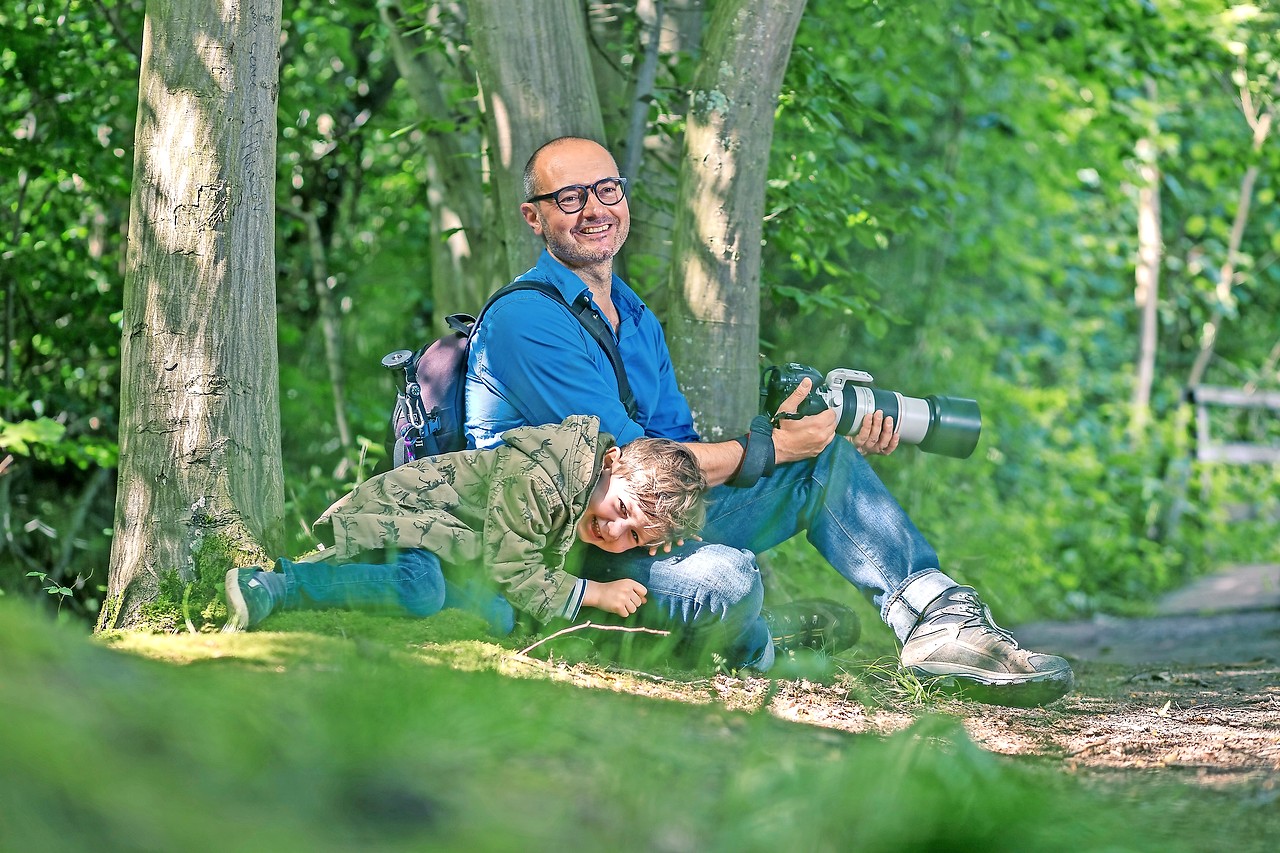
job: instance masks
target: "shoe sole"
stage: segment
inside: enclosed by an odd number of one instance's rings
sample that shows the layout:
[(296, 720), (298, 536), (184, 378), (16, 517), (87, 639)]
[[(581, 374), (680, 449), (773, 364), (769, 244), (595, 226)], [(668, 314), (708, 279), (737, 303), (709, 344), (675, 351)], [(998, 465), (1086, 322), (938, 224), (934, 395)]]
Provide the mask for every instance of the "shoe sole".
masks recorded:
[(1068, 694), (1074, 687), (1074, 675), (1070, 669), (1045, 673), (1030, 678), (1018, 676), (1000, 677), (987, 677), (961, 672), (942, 674), (927, 671), (917, 667), (907, 667), (909, 671), (924, 683), (981, 703), (1015, 707), (1037, 707), (1052, 703)]
[(247, 627), (249, 619), (249, 612), (247, 604), (240, 589), (238, 579), (238, 569), (233, 568), (227, 572), (224, 579), (225, 583), (225, 595), (229, 611), (228, 618), (221, 631), (227, 633), (243, 631)]

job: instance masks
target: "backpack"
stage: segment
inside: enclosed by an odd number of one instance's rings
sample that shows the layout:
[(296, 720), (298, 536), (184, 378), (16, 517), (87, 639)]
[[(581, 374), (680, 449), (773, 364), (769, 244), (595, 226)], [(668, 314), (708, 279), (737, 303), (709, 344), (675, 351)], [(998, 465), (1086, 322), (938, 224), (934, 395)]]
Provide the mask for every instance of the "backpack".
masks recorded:
[(398, 392), (390, 420), (388, 459), (393, 468), (415, 459), (465, 449), (465, 380), (469, 350), (475, 328), (490, 306), (507, 294), (521, 290), (535, 290), (567, 307), (604, 350), (613, 368), (619, 389), (619, 396), (631, 418), (637, 409), (612, 331), (593, 309), (586, 292), (569, 305), (555, 287), (542, 282), (517, 280), (497, 290), (475, 317), (462, 313), (451, 314), (445, 320), (452, 331), (417, 350), (400, 349), (389, 353), (380, 362), (388, 369), (403, 372), (404, 388)]

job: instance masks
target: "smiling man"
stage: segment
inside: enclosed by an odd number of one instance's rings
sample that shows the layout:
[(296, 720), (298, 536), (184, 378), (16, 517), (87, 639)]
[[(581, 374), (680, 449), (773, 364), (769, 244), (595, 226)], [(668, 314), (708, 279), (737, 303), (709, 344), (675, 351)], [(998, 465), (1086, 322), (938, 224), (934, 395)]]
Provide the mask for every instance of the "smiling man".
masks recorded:
[[(468, 441), (478, 448), (497, 446), (506, 431), (519, 426), (555, 423), (572, 414), (593, 414), (621, 446), (647, 435), (680, 442), (696, 457), (712, 489), (703, 540), (666, 551), (635, 549), (623, 554), (592, 552), (581, 569), (583, 577), (605, 582), (629, 577), (646, 586), (648, 600), (633, 620), (676, 633), (691, 650), (717, 652), (732, 667), (770, 668), (778, 649), (810, 644), (843, 649), (859, 634), (853, 611), (831, 602), (794, 602), (762, 612), (764, 590), (754, 556), (802, 532), (835, 570), (869, 598), (902, 644), (902, 664), (922, 678), (946, 680), (979, 700), (1018, 705), (1044, 704), (1070, 691), (1074, 675), (1064, 658), (1022, 650), (1014, 638), (997, 626), (975, 591), (942, 573), (937, 554), (863, 458), (864, 453), (890, 453), (898, 444), (892, 421), (879, 412), (867, 416), (853, 442), (835, 440), (835, 416), (831, 411), (772, 423), (756, 418), (744, 436), (724, 441), (703, 441), (695, 429), (689, 404), (678, 387), (661, 325), (631, 288), (613, 272), (614, 259), (627, 239), (631, 222), (626, 182), (609, 152), (593, 140), (564, 136), (540, 147), (525, 166), (522, 217), (547, 248), (522, 279), (546, 282), (559, 289), (564, 304), (529, 289), (510, 293), (490, 305), (474, 334), (469, 355), (466, 394)], [(613, 330), (635, 405), (629, 414), (608, 356), (566, 306), (584, 297)], [(779, 411), (793, 413), (811, 388), (807, 378)]]

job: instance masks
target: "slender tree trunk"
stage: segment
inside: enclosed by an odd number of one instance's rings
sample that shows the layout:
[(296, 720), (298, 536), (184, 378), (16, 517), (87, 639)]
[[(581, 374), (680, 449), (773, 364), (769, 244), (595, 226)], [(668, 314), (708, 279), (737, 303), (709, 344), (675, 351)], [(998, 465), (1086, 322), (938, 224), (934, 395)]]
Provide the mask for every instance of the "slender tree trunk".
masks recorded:
[[(344, 451), (352, 450), (355, 443), (346, 415), (345, 390), (345, 374), (342, 364), (342, 332), (340, 315), (330, 290), (326, 245), (318, 219), (312, 211), (286, 207), (283, 211), (302, 221), (306, 229), (312, 274), (312, 285), (317, 301), (327, 371), (333, 398), (335, 422), (340, 444)], [(345, 453), (334, 475), (337, 479), (343, 477), (350, 462), (350, 456)]]
[[(484, 161), (476, 154), (485, 148), (479, 131), (460, 129), (469, 116), (445, 94), (455, 84), (460, 70), (465, 78), (470, 65), (457, 49), (465, 19), (464, 8), (457, 2), (428, 4), (426, 19), (415, 21), (410, 32), (402, 29), (398, 9), (382, 3), (378, 9), (391, 37), (392, 56), (427, 127), (427, 200), (430, 211), (431, 281), (435, 308), (433, 320), (437, 333), (445, 332), (445, 316), (456, 311), (476, 312), (490, 292), (508, 280), (496, 254), (476, 250), (494, 217), (491, 203), (482, 190), (485, 180)], [(436, 34), (435, 45), (429, 45), (423, 34), (429, 31)]]
[(585, 23), (578, 0), (473, 0), (468, 5), (468, 27), (488, 128), (491, 192), (498, 218), (493, 237), (486, 242), (500, 258), (499, 270), (505, 270), (508, 279), (532, 266), (543, 246), (519, 215), (519, 205), (524, 199), (522, 180), (526, 161), (541, 144), (561, 135), (575, 135), (605, 143), (603, 121), (592, 74)]
[[(1215, 348), (1220, 326), (1226, 315), (1226, 307), (1233, 298), (1235, 265), (1250, 210), (1253, 188), (1258, 175), (1258, 166), (1250, 165), (1242, 178), (1238, 202), (1217, 286), (1217, 302), (1206, 325), (1200, 349), (1187, 378), (1186, 387), (1192, 390), (1202, 382)], [(1187, 504), (1186, 494), (1191, 473), (1190, 460), (1181, 454), (1175, 457), (1166, 476), (1166, 493), (1173, 495), (1163, 528), (1163, 535), (1167, 540), (1175, 536)], [(1259, 151), (1269, 136), (1274, 118), (1272, 104), (1267, 101), (1256, 106), (1247, 86), (1241, 86), (1239, 92), (1242, 112), (1251, 130), (1253, 151)], [(1186, 436), (1192, 416), (1191, 405), (1185, 402), (1178, 408), (1174, 436)]]
[(274, 218), (275, 138), (281, 14), (280, 0), (149, 0), (144, 33), (123, 321), (119, 476), (111, 570), (99, 628), (136, 626), (142, 605), (153, 599), (160, 576), (174, 571), (186, 583), (198, 573), (195, 558), (205, 537), (219, 537), (233, 552), (255, 560), (277, 549), (283, 511), (274, 284)]
[[(1206, 324), (1201, 346), (1187, 380), (1187, 387), (1192, 388), (1201, 383), (1215, 348), (1220, 327), (1226, 316), (1226, 310), (1232, 301), (1236, 262), (1250, 210), (1253, 190), (1260, 168), (1255, 164), (1248, 167), (1241, 181), (1238, 203), (1216, 289), (1216, 302), (1210, 322)], [(1252, 132), (1252, 145), (1254, 152), (1259, 152), (1271, 132), (1273, 115), (1269, 104), (1254, 111), (1247, 86), (1240, 89), (1243, 110)]]
[(1160, 172), (1158, 162), (1154, 113), (1156, 106), (1154, 81), (1148, 80), (1148, 93), (1153, 109), (1151, 136), (1139, 140), (1136, 147), (1139, 166), (1138, 215), (1138, 254), (1135, 271), (1135, 303), (1140, 313), (1140, 327), (1134, 389), (1131, 406), (1130, 437), (1137, 440), (1145, 430), (1149, 420), (1158, 338), (1158, 310), (1159, 278), (1163, 249), (1161, 222)]
[(703, 54), (692, 89), (673, 237), (676, 263), (672, 270), (668, 339), (681, 384), (690, 401), (699, 430), (712, 441), (741, 432), (756, 408), (758, 377), (760, 250), (765, 189), (776, 102), (794, 36), (805, 6), (804, 0), (722, 0), (714, 5)]
[[(683, 136), (678, 130), (682, 125), (686, 101), (667, 102), (654, 116), (647, 101), (658, 94), (660, 88), (685, 88), (687, 84), (671, 79), (664, 63), (659, 62), (658, 75), (651, 90), (645, 91), (643, 78), (638, 80), (634, 92), (633, 124), (629, 127), (622, 165), (623, 174), (633, 181), (631, 196), (632, 223), (630, 236), (621, 256), (623, 277), (641, 293), (658, 316), (666, 318), (668, 312), (669, 282), (673, 260), (672, 234), (674, 229), (678, 177), (682, 160)], [(661, 4), (655, 4), (653, 28), (658, 36), (658, 53), (661, 58), (681, 53), (695, 58), (699, 53), (704, 31), (704, 0), (667, 0)]]

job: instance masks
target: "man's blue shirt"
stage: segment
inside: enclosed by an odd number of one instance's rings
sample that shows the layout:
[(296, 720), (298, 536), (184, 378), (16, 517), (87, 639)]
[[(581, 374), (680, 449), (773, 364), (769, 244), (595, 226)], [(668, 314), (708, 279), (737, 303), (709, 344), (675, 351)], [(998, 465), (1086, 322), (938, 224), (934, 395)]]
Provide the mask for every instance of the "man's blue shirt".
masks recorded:
[[(688, 403), (678, 387), (661, 326), (639, 297), (615, 274), (612, 285), (612, 300), (620, 316), (617, 344), (639, 410), (632, 420), (620, 400), (616, 376), (605, 352), (567, 307), (535, 291), (517, 291), (506, 296), (488, 308), (470, 346), (466, 383), (466, 430), (470, 446), (488, 448), (499, 445), (502, 432), (519, 426), (558, 423), (571, 414), (591, 414), (600, 417), (602, 431), (613, 434), (621, 446), (643, 435), (689, 442), (698, 440)], [(583, 280), (544, 250), (536, 266), (520, 277), (551, 283), (570, 305), (588, 289)]]

